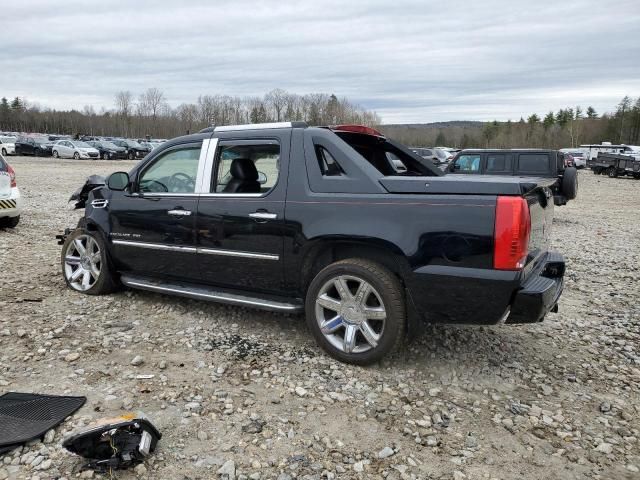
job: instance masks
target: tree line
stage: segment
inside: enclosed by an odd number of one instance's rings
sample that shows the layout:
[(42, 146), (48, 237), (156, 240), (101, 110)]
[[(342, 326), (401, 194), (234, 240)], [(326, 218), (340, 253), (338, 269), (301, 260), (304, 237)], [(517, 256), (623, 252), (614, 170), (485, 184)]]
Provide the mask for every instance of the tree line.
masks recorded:
[(569, 107), (539, 115), (534, 113), (517, 121), (465, 122), (407, 125), (380, 125), (381, 119), (376, 112), (368, 110), (344, 98), (340, 99), (334, 94), (315, 93), (303, 95), (275, 89), (260, 97), (243, 97), (223, 95), (200, 95), (194, 103), (184, 103), (172, 108), (168, 103), (164, 92), (156, 88), (150, 88), (137, 96), (129, 91), (119, 91), (114, 96), (113, 109), (102, 108), (98, 113), (92, 106), (86, 106), (81, 110), (57, 110), (43, 107), (18, 97), (10, 101), (4, 97), (0, 99), (0, 130), (7, 131), (110, 136), (168, 138), (197, 131), (208, 126), (285, 121), (305, 121), (311, 125), (326, 125), (348, 123), (376, 126), (389, 136), (405, 144), (415, 146), (447, 146), (461, 148), (550, 148), (575, 147), (585, 143), (600, 143), (604, 141), (634, 145), (640, 144), (640, 97), (634, 99), (626, 95), (611, 112), (599, 115), (593, 107)]
[(372, 126), (380, 123), (380, 117), (374, 112), (363, 108), (345, 98), (340, 99), (334, 94), (316, 93), (300, 95), (277, 88), (260, 97), (243, 97), (223, 95), (200, 95), (195, 103), (183, 103), (174, 108), (170, 106), (164, 93), (156, 88), (150, 88), (137, 96), (129, 91), (119, 91), (114, 96), (114, 108), (95, 111), (94, 107), (87, 105), (81, 110), (59, 110), (44, 108), (18, 96), (11, 101), (5, 98), (0, 99), (0, 130), (7, 131), (106, 136), (117, 136), (140, 138), (148, 135), (154, 138), (168, 138), (197, 131), (207, 126), (287, 121), (305, 121), (312, 125), (325, 125), (345, 123), (354, 123)]
[(461, 148), (552, 148), (577, 147), (582, 144), (597, 143), (608, 141), (621, 144), (636, 145), (640, 144), (640, 97), (634, 100), (626, 95), (615, 108), (613, 112), (599, 115), (593, 107), (569, 107), (541, 115), (534, 113), (517, 121), (472, 122), (468, 125), (459, 125), (459, 121), (447, 126), (438, 123), (437, 128), (427, 125), (392, 125), (379, 127), (383, 132), (403, 143), (414, 146), (445, 146)]

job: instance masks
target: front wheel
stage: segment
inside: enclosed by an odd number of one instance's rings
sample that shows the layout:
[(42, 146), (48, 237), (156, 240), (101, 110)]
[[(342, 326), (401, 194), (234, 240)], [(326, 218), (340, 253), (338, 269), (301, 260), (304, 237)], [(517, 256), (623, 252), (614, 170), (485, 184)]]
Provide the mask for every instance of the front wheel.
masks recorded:
[(614, 178), (618, 176), (616, 167), (613, 167), (613, 166), (608, 169), (607, 173), (610, 178)]
[(331, 356), (345, 363), (364, 365), (374, 363), (398, 347), (405, 333), (406, 315), (403, 291), (399, 279), (382, 265), (368, 260), (354, 258), (336, 262), (328, 266), (318, 273), (308, 288), (305, 306), (307, 323), (319, 345)]
[(6, 157), (7, 155), (7, 150), (4, 148), (2, 148), (1, 154)]
[(130, 160), (134, 160), (135, 158), (135, 153), (132, 151), (131, 151), (128, 153), (128, 157)]
[(68, 286), (72, 289), (86, 294), (95, 295), (110, 293), (116, 289), (117, 284), (107, 258), (107, 254), (104, 242), (99, 233), (87, 231), (83, 229), (77, 229), (68, 236), (62, 248), (61, 260), (63, 275)]
[(77, 152), (75, 152), (73, 156), (73, 157), (75, 160), (79, 160), (80, 158), (80, 154)]
[(59, 158), (59, 154), (57, 150), (53, 150), (52, 155), (55, 158)]

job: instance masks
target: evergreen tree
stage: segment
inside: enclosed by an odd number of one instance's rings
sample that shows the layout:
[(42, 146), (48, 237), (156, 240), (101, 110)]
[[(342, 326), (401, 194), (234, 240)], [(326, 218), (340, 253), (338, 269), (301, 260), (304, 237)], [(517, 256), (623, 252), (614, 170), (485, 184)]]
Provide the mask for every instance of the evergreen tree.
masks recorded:
[(555, 122), (555, 117), (553, 111), (550, 111), (544, 118), (542, 122), (544, 129), (547, 130), (553, 126)]
[(595, 109), (591, 106), (589, 106), (586, 111), (587, 118), (593, 119), (598, 117), (598, 115)]

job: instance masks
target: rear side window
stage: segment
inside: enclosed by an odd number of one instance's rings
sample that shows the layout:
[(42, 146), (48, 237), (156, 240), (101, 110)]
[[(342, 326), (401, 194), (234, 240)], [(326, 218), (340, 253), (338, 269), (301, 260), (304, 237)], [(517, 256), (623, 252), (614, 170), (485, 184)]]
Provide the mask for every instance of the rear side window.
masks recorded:
[(0, 171), (5, 172), (7, 171), (7, 164), (1, 154), (0, 157)]
[(518, 172), (522, 173), (546, 173), (550, 171), (550, 159), (548, 154), (519, 154)]
[(339, 176), (344, 174), (344, 172), (336, 160), (327, 149), (321, 146), (317, 145), (315, 147), (316, 154), (321, 172), (323, 176)]
[(218, 161), (213, 192), (217, 193), (236, 194), (267, 194), (276, 184), (279, 176), (280, 158), (280, 144), (275, 140), (264, 140), (260, 141), (222, 141), (217, 154)]
[(480, 170), (480, 166), (481, 158), (480, 154), (466, 154), (460, 156), (456, 161), (454, 167), (454, 173), (478, 173)]
[(486, 172), (511, 172), (511, 156), (503, 154), (489, 154), (487, 157), (487, 161)]

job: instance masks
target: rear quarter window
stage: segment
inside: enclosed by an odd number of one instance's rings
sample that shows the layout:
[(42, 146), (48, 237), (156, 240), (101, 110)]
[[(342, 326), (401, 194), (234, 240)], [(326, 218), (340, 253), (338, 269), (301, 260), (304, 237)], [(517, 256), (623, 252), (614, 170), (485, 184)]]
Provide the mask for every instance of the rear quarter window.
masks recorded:
[(518, 173), (538, 173), (545, 174), (550, 172), (550, 158), (548, 154), (537, 154), (520, 154), (518, 161)]
[(511, 172), (512, 168), (511, 161), (511, 155), (499, 154), (488, 154), (487, 159), (486, 172)]

